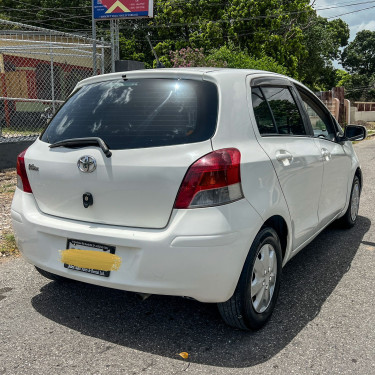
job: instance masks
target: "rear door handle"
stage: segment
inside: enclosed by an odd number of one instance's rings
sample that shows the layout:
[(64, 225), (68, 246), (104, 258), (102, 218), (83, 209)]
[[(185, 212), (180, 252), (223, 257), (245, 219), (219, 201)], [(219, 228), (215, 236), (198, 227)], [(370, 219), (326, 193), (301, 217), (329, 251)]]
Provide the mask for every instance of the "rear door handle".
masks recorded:
[(276, 153), (276, 159), (284, 166), (288, 166), (293, 162), (293, 158), (292, 154), (285, 150), (278, 150)]
[(323, 148), (322, 147), (321, 152), (323, 160), (328, 161), (331, 159), (331, 154), (327, 149)]

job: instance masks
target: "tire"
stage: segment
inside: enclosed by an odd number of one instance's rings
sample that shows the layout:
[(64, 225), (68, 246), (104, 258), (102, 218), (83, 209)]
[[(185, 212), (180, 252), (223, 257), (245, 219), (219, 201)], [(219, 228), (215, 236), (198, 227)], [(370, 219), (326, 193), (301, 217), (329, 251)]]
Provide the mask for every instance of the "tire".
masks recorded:
[(68, 282), (71, 280), (62, 276), (57, 275), (41, 269), (36, 266), (35, 265), (35, 269), (43, 276), (48, 279), (59, 282)]
[(353, 182), (351, 191), (350, 200), (348, 208), (343, 217), (339, 218), (339, 223), (340, 227), (348, 229), (353, 227), (357, 221), (361, 190), (360, 180), (359, 180), (358, 176), (354, 176)]
[(224, 321), (230, 326), (244, 330), (257, 330), (264, 326), (271, 316), (275, 306), (279, 292), (282, 268), (282, 255), (280, 242), (277, 234), (274, 229), (268, 227), (263, 229), (259, 232), (254, 240), (247, 257), (235, 291), (232, 297), (227, 301), (223, 303), (218, 303), (218, 309)]

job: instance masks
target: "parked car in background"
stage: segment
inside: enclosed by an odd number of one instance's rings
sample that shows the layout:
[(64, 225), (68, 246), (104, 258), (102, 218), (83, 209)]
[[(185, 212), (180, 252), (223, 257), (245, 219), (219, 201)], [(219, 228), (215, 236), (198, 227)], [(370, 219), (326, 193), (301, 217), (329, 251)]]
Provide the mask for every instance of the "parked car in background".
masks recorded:
[(37, 141), (17, 157), (18, 185), (12, 205), (12, 219), (19, 248), (25, 257), (43, 275), (54, 280), (73, 279), (97, 285), (140, 293), (185, 296), (204, 302), (217, 303), (224, 321), (235, 328), (257, 330), (271, 317), (278, 296), (283, 266), (333, 221), (339, 219), (343, 226), (352, 228), (357, 218), (362, 182), (362, 173), (351, 141), (365, 139), (365, 127), (347, 126), (344, 132), (321, 101), (304, 85), (288, 77), (263, 71), (206, 68), (136, 71), (97, 76), (81, 81)]

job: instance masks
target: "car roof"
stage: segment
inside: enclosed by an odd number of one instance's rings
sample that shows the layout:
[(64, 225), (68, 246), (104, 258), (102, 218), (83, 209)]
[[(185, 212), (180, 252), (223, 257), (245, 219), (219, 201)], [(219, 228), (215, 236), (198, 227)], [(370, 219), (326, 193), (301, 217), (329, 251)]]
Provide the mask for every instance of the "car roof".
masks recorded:
[(206, 67), (193, 67), (189, 68), (173, 68), (151, 69), (128, 71), (99, 75), (84, 79), (77, 84), (76, 88), (78, 88), (91, 83), (100, 82), (122, 78), (126, 75), (126, 78), (180, 78), (203, 79), (203, 77), (213, 76), (220, 80), (228, 77), (234, 78), (235, 75), (236, 78), (245, 77), (254, 74), (262, 74), (285, 77), (279, 74), (260, 70), (246, 69), (216, 68)]
[(313, 93), (311, 90), (300, 82), (290, 77), (280, 74), (263, 70), (247, 69), (226, 68), (210, 67), (189, 67), (187, 68), (170, 68), (148, 69), (128, 71), (119, 72), (100, 75), (90, 77), (78, 82), (73, 91), (83, 86), (98, 82), (102, 82), (124, 78), (131, 78), (135, 79), (142, 78), (166, 78), (179, 79), (212, 80), (219, 83), (224, 81), (245, 78), (250, 75), (260, 75), (284, 78), (288, 79), (292, 82), (297, 84), (303, 87), (310, 92)]

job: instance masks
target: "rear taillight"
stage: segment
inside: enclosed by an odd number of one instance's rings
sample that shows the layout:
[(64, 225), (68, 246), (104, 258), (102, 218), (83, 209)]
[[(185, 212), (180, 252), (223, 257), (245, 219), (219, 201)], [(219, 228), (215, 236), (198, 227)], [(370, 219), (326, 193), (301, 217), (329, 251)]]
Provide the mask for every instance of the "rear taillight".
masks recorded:
[(26, 171), (25, 163), (24, 158), (26, 151), (25, 149), (24, 151), (19, 154), (17, 158), (17, 187), (25, 192), (29, 193), (33, 193), (32, 192)]
[(193, 164), (189, 168), (180, 187), (175, 203), (174, 207), (180, 209), (221, 205), (243, 198), (241, 183), (240, 168), (240, 161), (241, 155), (239, 150), (234, 148), (229, 148), (212, 152), (199, 159)]

